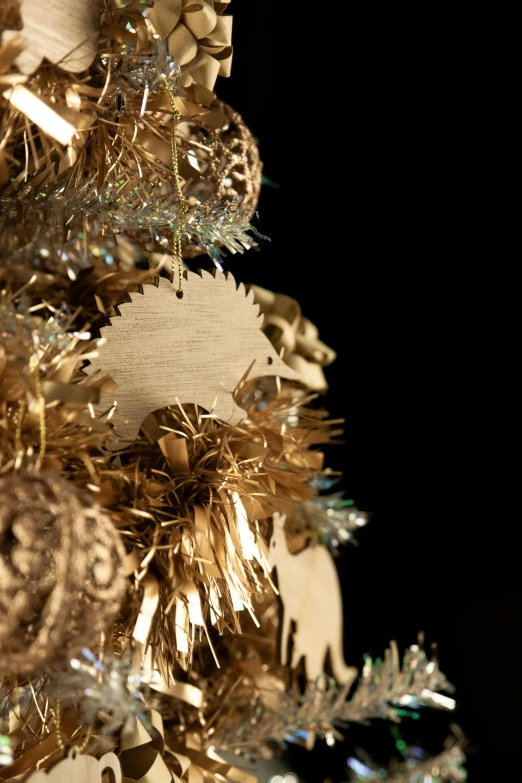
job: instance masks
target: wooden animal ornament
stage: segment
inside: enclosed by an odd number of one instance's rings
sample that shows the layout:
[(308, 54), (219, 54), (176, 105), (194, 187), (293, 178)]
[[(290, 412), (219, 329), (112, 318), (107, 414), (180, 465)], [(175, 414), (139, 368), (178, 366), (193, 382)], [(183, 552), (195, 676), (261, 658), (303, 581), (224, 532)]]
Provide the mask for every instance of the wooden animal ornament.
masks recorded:
[(102, 783), (103, 772), (110, 771), (111, 775), (111, 783), (122, 783), (122, 774), (120, 764), (116, 755), (112, 753), (107, 753), (99, 760), (91, 756), (80, 755), (77, 748), (73, 748), (68, 752), (68, 757), (60, 761), (49, 770), (34, 772), (25, 779), (25, 783)]
[(147, 414), (170, 405), (194, 403), (207, 410), (211, 410), (221, 420), (235, 424), (245, 417), (245, 412), (235, 404), (231, 393), (254, 361), (249, 377), (276, 376), (299, 381), (299, 376), (281, 360), (262, 330), (262, 318), (251, 292), (247, 293), (242, 283), (238, 287), (231, 275), (184, 272), (184, 297), (178, 300), (175, 289), (165, 278), (160, 278), (157, 285), (144, 285), (143, 294), (132, 295), (132, 302), (121, 305), (121, 316), (112, 318), (111, 325), (101, 330), (104, 344), (100, 346), (99, 356), (86, 371), (90, 378), (97, 372), (102, 376), (109, 374), (118, 386), (113, 395), (118, 404), (118, 414), (126, 420), (117, 430), (123, 440), (134, 441)]
[(336, 569), (332, 557), (324, 546), (309, 547), (294, 556), (288, 551), (284, 529), (286, 516), (276, 513), (273, 517), (273, 533), (269, 548), (269, 565), (277, 570), (278, 587), (283, 607), (281, 647), (281, 663), (286, 666), (291, 621), (296, 622), (296, 631), (293, 637), (291, 668), (295, 668), (303, 656), (305, 663), (306, 677), (309, 682), (315, 682), (324, 676), (325, 659), (328, 651), (334, 676), (339, 683), (346, 684), (353, 682), (358, 670), (345, 664), (343, 652), (343, 623), (341, 591)]

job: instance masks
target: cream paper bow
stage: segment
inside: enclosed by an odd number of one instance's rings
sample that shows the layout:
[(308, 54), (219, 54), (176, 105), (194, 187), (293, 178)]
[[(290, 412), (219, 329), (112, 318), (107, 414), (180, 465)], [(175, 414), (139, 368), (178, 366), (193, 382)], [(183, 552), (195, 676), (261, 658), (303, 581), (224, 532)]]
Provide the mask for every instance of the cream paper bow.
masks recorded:
[(332, 363), (336, 357), (336, 352), (320, 340), (317, 327), (302, 315), (299, 304), (293, 299), (285, 295), (271, 292), (258, 286), (250, 286), (253, 291), (255, 303), (259, 304), (263, 319), (263, 330), (285, 362), (300, 375), (301, 380), (310, 390), (324, 392), (328, 387), (322, 368)]
[(167, 40), (170, 54), (182, 69), (182, 85), (186, 88), (196, 83), (212, 91), (218, 75), (228, 77), (231, 71), (232, 51), (231, 41), (232, 23), (232, 16), (221, 14), (229, 3), (203, 0), (157, 0), (148, 16), (158, 33)]

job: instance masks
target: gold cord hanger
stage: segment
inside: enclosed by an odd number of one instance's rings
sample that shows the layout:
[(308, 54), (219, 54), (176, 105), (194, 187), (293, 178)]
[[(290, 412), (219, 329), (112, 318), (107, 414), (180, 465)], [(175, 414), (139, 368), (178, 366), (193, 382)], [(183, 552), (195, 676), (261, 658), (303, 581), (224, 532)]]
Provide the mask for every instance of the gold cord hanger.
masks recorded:
[(178, 267), (178, 284), (176, 295), (179, 299), (183, 298), (182, 281), (183, 264), (182, 247), (182, 240), (188, 206), (183, 193), (179, 171), (179, 162), (178, 151), (176, 141), (176, 130), (181, 119), (180, 113), (176, 106), (174, 92), (172, 86), (166, 78), (165, 80), (165, 89), (169, 99), (173, 116), (173, 121), (170, 134), (171, 148), (172, 164), (176, 189), (179, 201), (178, 225), (174, 231), (172, 249), (171, 278), (174, 283), (176, 264)]
[[(40, 434), (39, 455), (37, 461), (37, 468), (40, 469), (42, 465), (46, 450), (46, 432), (45, 409), (45, 400), (42, 392), (40, 376), (37, 356), (35, 354), (30, 360), (30, 369), (34, 382), (37, 401), (38, 401)], [(15, 444), (15, 452), (17, 455), (21, 448), (22, 430), (23, 422), (27, 408), (27, 403), (25, 399), (20, 402), (16, 421)]]

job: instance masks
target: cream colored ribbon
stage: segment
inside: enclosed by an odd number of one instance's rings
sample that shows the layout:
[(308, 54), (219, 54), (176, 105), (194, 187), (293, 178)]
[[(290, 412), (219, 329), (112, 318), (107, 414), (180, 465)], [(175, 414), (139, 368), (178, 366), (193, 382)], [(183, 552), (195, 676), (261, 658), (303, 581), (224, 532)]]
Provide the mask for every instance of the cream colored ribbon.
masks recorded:
[(260, 305), (260, 309), (263, 316), (263, 330), (285, 362), (299, 374), (303, 383), (312, 391), (325, 391), (328, 387), (322, 368), (332, 363), (336, 357), (336, 352), (319, 340), (318, 328), (310, 321), (302, 316), (299, 304), (289, 296), (278, 294), (257, 286), (251, 286), (255, 302)]

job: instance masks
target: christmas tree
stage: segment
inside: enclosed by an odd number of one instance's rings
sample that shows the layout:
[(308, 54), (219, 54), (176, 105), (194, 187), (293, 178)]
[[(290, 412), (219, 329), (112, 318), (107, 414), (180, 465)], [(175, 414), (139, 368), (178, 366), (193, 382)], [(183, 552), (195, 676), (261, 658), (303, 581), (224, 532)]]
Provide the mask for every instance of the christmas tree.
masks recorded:
[[(255, 269), (244, 273), (247, 287), (226, 272), (229, 257), (262, 247), (267, 240), (254, 226), (263, 173), (256, 141), (238, 112), (219, 99), (219, 78), (231, 76), (232, 22), (227, 2), (51, 0), (8, 0), (0, 11), (0, 256), (0, 420), (0, 780), (57, 781), (255, 781), (256, 758), (267, 758), (292, 744), (334, 746), (353, 723), (416, 721), (422, 706), (453, 710), (449, 683), (419, 642), (401, 656), (393, 641), (380, 659), (367, 658), (360, 670), (344, 660), (341, 595), (334, 558), (369, 520), (343, 492), (340, 476), (326, 465), (320, 447), (338, 440), (342, 422), (328, 418), (319, 397), (328, 389), (323, 369), (336, 358), (292, 297), (255, 285)], [(362, 753), (347, 760), (352, 780), (464, 781), (462, 739), (456, 731), (434, 756), (394, 734), (398, 756), (384, 767)], [(326, 767), (315, 780), (334, 779)]]

